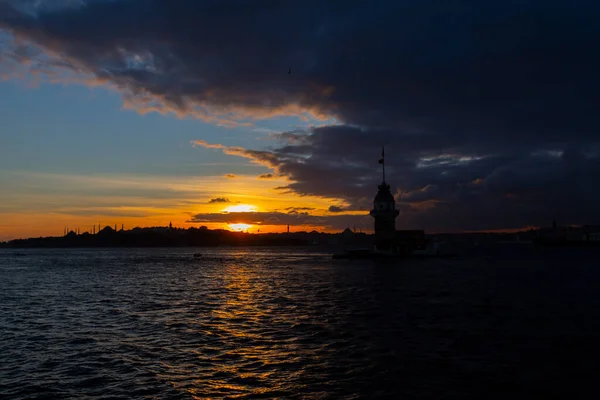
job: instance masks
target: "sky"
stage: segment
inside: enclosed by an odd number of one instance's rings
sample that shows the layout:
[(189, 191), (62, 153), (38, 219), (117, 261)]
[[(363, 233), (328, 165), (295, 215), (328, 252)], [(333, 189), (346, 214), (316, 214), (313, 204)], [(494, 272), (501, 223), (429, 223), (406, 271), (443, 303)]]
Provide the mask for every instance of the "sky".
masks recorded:
[(373, 225), (368, 213), (382, 176), (378, 160), (383, 146), (386, 150), (386, 175), (400, 211), (396, 227), (434, 232), (518, 229), (536, 225), (600, 223), (600, 123), (596, 115), (600, 102), (599, 4), (595, 1), (523, 0), (318, 1), (314, 0), (0, 0), (0, 239), (63, 234), (63, 228), (89, 230), (95, 225), (154, 226), (200, 226), (257, 232), (308, 230), (340, 231), (349, 226), (369, 232)]

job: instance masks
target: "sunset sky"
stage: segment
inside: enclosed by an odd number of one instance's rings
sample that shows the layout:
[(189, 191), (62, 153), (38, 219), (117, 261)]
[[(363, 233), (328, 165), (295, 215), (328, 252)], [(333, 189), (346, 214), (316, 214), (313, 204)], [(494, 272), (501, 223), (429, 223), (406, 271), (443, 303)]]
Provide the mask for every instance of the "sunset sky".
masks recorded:
[(378, 159), (385, 144), (387, 175), (400, 211), (396, 228), (438, 231), (513, 229), (551, 224), (554, 219), (563, 224), (600, 223), (600, 123), (597, 115), (600, 104), (599, 2), (523, 0), (390, 1), (76, 0), (0, 0), (0, 240), (62, 234), (64, 227), (91, 231), (92, 225), (158, 226), (197, 226), (267, 232), (287, 229), (339, 231), (349, 226), (371, 231), (373, 222), (367, 214), (381, 178)]

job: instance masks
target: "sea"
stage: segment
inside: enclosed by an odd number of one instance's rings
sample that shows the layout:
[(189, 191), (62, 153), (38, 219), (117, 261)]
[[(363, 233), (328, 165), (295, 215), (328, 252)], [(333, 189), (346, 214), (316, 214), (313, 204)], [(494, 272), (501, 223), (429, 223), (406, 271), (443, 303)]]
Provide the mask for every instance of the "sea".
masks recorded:
[(0, 250), (0, 399), (337, 399), (418, 399), (597, 398), (600, 364), (600, 252), (594, 249), (539, 249), (523, 244), (481, 250), (454, 258), (418, 260), (332, 260), (330, 252), (317, 248), (109, 249)]

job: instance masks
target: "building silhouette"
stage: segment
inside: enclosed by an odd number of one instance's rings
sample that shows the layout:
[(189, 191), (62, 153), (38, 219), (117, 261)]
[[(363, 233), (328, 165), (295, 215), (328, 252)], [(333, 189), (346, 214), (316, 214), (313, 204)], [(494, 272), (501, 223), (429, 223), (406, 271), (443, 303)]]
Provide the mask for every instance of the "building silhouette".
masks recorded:
[(380, 251), (388, 251), (391, 249), (396, 236), (395, 220), (399, 213), (395, 206), (395, 200), (390, 190), (390, 186), (384, 180), (378, 187), (378, 191), (373, 202), (373, 208), (369, 213), (374, 219), (375, 243), (376, 249)]

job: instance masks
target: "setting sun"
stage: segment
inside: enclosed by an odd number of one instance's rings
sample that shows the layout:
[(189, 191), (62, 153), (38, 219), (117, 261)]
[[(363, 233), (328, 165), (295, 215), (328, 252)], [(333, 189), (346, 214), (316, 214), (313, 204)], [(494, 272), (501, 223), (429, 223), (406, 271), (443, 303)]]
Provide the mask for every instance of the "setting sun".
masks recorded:
[(237, 223), (235, 224), (228, 224), (230, 229), (230, 230), (237, 231), (246, 231), (252, 227), (253, 225), (242, 223)]
[(253, 212), (257, 211), (257, 207), (251, 205), (243, 204), (238, 204), (240, 205), (229, 206), (222, 210), (224, 212)]

